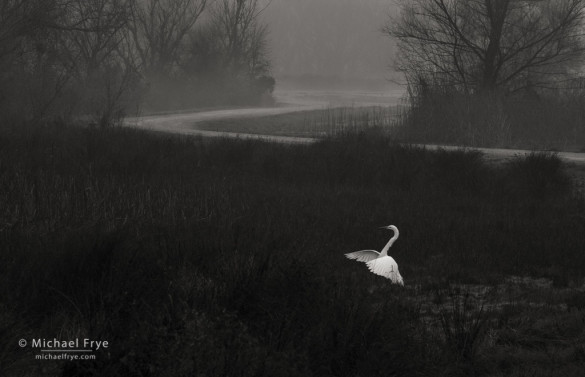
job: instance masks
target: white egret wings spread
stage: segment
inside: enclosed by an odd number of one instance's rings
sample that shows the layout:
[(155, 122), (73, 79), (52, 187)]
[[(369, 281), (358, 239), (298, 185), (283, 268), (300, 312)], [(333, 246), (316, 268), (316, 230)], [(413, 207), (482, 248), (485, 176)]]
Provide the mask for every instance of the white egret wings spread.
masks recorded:
[(397, 263), (393, 258), (389, 256), (379, 258), (375, 259), (365, 262), (371, 272), (389, 279), (396, 284), (404, 285), (403, 279), (399, 272)]
[(380, 253), (374, 250), (359, 250), (361, 251), (357, 251), (345, 254), (346, 257), (360, 262), (368, 262), (377, 258), (380, 256)]
[(347, 258), (361, 262), (365, 262), (371, 272), (389, 279), (395, 284), (404, 285), (403, 279), (399, 272), (397, 262), (391, 257), (387, 255), (388, 251), (392, 245), (397, 239), (399, 235), (399, 232), (397, 227), (393, 225), (389, 225), (381, 228), (393, 230), (394, 234), (384, 247), (380, 253), (374, 250), (362, 250), (344, 254)]

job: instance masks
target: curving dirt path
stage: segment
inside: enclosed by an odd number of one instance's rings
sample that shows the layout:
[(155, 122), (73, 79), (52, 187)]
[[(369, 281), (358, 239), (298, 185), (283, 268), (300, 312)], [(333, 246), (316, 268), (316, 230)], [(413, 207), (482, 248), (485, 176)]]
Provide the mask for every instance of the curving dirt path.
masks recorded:
[[(214, 120), (241, 118), (251, 118), (314, 110), (323, 110), (336, 107), (388, 106), (398, 104), (403, 93), (399, 90), (381, 91), (325, 91), (277, 90), (275, 93), (276, 101), (283, 105), (276, 107), (227, 109), (176, 114), (155, 115), (131, 118), (126, 119), (125, 125), (146, 130), (186, 135), (197, 135), (205, 137), (227, 137), (256, 139), (286, 143), (309, 143), (316, 142), (317, 138), (265, 135), (230, 132), (222, 132), (197, 129), (197, 123)], [(482, 152), (488, 160), (499, 161), (530, 153), (529, 150), (512, 149), (466, 148)], [(558, 156), (567, 162), (573, 168), (585, 175), (585, 153), (558, 152)], [(455, 146), (423, 145), (427, 148), (453, 150), (462, 148)]]
[[(522, 156), (526, 154), (529, 154), (534, 151), (529, 150), (515, 149), (487, 148), (467, 147), (433, 145), (419, 145), (422, 147), (433, 149), (458, 150), (463, 149), (480, 151), (490, 160), (506, 160), (518, 156)], [(563, 152), (554, 152), (562, 159), (570, 163), (583, 164), (585, 167), (585, 153)]]
[(299, 143), (309, 143), (317, 140), (313, 138), (308, 138), (277, 136), (227, 132), (221, 132), (200, 130), (195, 127), (197, 123), (213, 120), (241, 118), (249, 118), (283, 114), (295, 112), (325, 109), (323, 105), (314, 105), (300, 105), (279, 107), (261, 108), (247, 108), (231, 109), (175, 114), (158, 115), (129, 118), (125, 119), (125, 125), (136, 128), (153, 131), (164, 132), (186, 135), (197, 135), (207, 137), (230, 137), (251, 138), (278, 142)]
[[(125, 121), (125, 125), (146, 130), (186, 135), (197, 135), (205, 137), (225, 137), (257, 139), (285, 143), (311, 143), (317, 141), (317, 138), (284, 136), (264, 135), (229, 132), (223, 132), (200, 130), (195, 127), (197, 123), (211, 120), (258, 117), (283, 114), (294, 112), (324, 109), (324, 105), (302, 105), (268, 108), (249, 108), (195, 112), (191, 113), (159, 115), (129, 118)], [(465, 148), (480, 151), (490, 160), (503, 160), (530, 153), (531, 150), (486, 148)], [(558, 156), (568, 162), (585, 166), (585, 153), (563, 152), (557, 152)], [(453, 146), (429, 145), (419, 145), (432, 149), (441, 149), (452, 150), (461, 149), (461, 147)]]

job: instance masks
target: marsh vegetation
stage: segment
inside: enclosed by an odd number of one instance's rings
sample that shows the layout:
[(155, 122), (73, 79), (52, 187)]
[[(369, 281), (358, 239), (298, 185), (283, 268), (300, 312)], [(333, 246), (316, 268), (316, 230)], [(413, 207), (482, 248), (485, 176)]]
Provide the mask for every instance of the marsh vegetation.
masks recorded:
[[(88, 129), (54, 124), (41, 127), (3, 127), (0, 132), (0, 198), (3, 208), (0, 220), (0, 308), (0, 365), (3, 375), (122, 376), (239, 375), (293, 376), (480, 375), (580, 375), (584, 365), (585, 309), (584, 277), (585, 203), (564, 172), (563, 164), (553, 154), (531, 154), (500, 166), (486, 165), (478, 152), (435, 152), (397, 144), (375, 130), (328, 138), (313, 145), (284, 145), (245, 140), (212, 140), (155, 135), (129, 129)], [(105, 338), (112, 346), (93, 361), (33, 363), (33, 354), (16, 346), (20, 337)], [(401, 238), (391, 250), (405, 279), (406, 288), (393, 286), (343, 257), (345, 252), (382, 246), (388, 235), (375, 229), (391, 221), (401, 228)]]

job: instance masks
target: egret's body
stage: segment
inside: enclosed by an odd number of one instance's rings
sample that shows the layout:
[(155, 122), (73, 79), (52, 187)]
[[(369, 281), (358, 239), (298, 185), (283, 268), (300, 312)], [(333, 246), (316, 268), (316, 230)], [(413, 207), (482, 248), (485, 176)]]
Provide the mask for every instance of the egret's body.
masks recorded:
[(384, 247), (381, 252), (373, 250), (362, 250), (345, 254), (346, 257), (360, 262), (365, 262), (371, 272), (389, 279), (396, 284), (404, 285), (403, 279), (399, 272), (397, 263), (392, 257), (387, 254), (389, 249), (397, 239), (399, 235), (398, 227), (391, 225), (382, 228), (393, 230), (394, 234), (393, 236)]

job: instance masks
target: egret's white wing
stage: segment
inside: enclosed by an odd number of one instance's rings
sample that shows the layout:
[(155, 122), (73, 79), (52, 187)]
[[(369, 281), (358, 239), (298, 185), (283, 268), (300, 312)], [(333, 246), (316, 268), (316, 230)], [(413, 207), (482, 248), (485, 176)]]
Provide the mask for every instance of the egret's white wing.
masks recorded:
[(370, 271), (376, 274), (384, 277), (390, 279), (393, 283), (397, 284), (404, 285), (403, 280), (398, 270), (398, 266), (394, 259), (389, 256), (384, 256), (386, 257), (379, 258), (369, 261), (366, 263)]
[(375, 259), (379, 257), (380, 253), (374, 250), (360, 250), (362, 251), (357, 251), (350, 253), (344, 254), (347, 258), (356, 260), (360, 262), (368, 262)]

